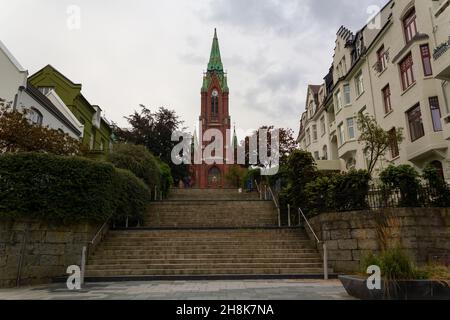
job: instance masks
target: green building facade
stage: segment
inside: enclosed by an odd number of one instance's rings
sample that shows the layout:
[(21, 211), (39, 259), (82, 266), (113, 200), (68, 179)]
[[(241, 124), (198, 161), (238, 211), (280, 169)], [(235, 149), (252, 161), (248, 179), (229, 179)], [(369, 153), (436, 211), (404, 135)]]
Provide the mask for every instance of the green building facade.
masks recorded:
[(67, 106), (73, 114), (84, 126), (84, 133), (82, 143), (90, 150), (92, 155), (101, 155), (112, 149), (112, 137), (113, 133), (110, 125), (101, 115), (101, 108), (95, 105), (91, 105), (81, 92), (83, 85), (74, 83), (53, 67), (48, 65), (29, 78), (31, 84), (45, 93), (46, 90), (53, 89)]

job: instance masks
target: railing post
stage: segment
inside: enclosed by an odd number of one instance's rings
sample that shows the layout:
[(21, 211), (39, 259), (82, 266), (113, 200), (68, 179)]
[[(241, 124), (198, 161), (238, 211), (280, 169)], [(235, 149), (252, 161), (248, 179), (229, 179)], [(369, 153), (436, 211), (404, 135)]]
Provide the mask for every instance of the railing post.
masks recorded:
[(81, 280), (80, 278), (81, 285), (84, 285), (85, 274), (86, 262), (87, 247), (85, 245), (82, 250), (81, 265)]
[(288, 209), (288, 226), (291, 227), (291, 209), (290, 204), (287, 205)]
[(323, 244), (323, 255), (324, 273), (324, 280), (328, 280), (329, 279), (328, 272), (328, 257), (327, 246), (325, 242)]
[(129, 217), (127, 217), (126, 220), (126, 229), (128, 229), (129, 225)]
[(278, 212), (278, 224), (280, 228), (281, 226), (281, 211), (279, 207), (277, 208)]
[(155, 186), (154, 196), (154, 200), (157, 201), (157, 186)]

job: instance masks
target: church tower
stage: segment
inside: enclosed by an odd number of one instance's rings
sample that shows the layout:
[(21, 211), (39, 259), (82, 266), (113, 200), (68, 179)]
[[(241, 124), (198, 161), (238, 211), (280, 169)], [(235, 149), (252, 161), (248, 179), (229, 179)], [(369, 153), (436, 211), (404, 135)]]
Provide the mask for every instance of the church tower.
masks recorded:
[[(226, 144), (229, 140), (227, 136), (231, 127), (231, 119), (229, 113), (229, 90), (227, 82), (227, 76), (224, 71), (216, 29), (215, 29), (210, 58), (206, 72), (203, 76), (203, 84), (201, 90), (201, 112), (200, 119), (201, 133), (203, 134), (210, 129), (215, 129), (220, 131), (224, 140), (223, 142), (224, 146), (223, 155), (218, 163), (210, 164), (203, 163), (200, 165), (193, 165), (192, 170), (192, 176), (196, 187), (203, 188), (225, 188), (226, 184), (225, 177), (230, 166), (226, 164)], [(203, 141), (203, 150), (212, 142), (210, 141)]]

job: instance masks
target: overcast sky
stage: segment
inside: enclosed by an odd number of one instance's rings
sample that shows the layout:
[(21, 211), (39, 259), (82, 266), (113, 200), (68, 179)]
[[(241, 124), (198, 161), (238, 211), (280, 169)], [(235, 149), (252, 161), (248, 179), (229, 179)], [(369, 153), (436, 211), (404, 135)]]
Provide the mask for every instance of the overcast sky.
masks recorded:
[[(108, 119), (126, 127), (123, 117), (130, 114), (142, 104), (154, 109), (163, 106), (176, 110), (189, 127), (193, 127), (200, 113), (200, 93), (202, 74), (208, 62), (214, 28), (217, 26), (223, 62), (229, 77), (231, 117), (238, 127), (244, 129), (256, 128), (267, 123), (297, 130), (300, 116), (304, 109), (307, 83), (320, 84), (331, 64), (336, 32), (342, 24), (355, 31), (361, 28), (369, 18), (368, 5), (384, 5), (388, 0), (147, 0), (0, 0), (0, 38), (19, 61), (32, 74), (47, 64), (53, 65), (74, 82), (83, 84), (82, 92), (91, 104), (98, 104), (103, 108)], [(68, 28), (76, 21), (67, 11), (71, 4), (81, 9), (81, 23), (79, 29)]]

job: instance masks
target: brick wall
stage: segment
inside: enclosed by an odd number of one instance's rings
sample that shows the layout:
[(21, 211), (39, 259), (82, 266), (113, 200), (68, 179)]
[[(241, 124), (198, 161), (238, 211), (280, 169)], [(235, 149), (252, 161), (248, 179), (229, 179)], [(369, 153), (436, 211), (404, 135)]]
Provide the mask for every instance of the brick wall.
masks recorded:
[[(360, 265), (360, 260), (363, 255), (369, 252), (379, 253), (382, 248), (394, 246), (398, 244), (407, 251), (418, 265), (428, 262), (435, 255), (450, 254), (450, 208), (398, 208), (396, 209), (385, 209), (377, 211), (365, 211), (322, 214), (310, 219), (311, 225), (321, 240), (326, 242), (330, 266), (338, 273), (359, 271)], [(313, 240), (312, 235), (307, 227), (309, 235)]]
[(65, 276), (68, 265), (80, 265), (82, 249), (93, 237), (100, 227), (86, 224), (70, 226), (53, 226), (39, 222), (22, 220), (0, 220), (0, 287), (11, 287), (17, 285), (17, 280), (19, 277), (19, 285), (26, 285), (46, 283), (51, 282), (51, 279), (58, 276)]

